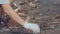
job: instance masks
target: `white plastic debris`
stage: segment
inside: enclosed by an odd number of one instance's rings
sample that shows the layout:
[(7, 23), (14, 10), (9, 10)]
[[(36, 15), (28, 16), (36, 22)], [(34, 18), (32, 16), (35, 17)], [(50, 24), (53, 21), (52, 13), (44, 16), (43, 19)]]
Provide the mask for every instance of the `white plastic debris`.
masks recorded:
[(15, 13), (16, 12), (20, 9), (21, 9), (21, 4), (20, 6), (21, 1), (20, 3), (16, 1), (15, 2), (14, 0), (13, 5), (18, 8), (15, 9)]
[(32, 29), (33, 33), (40, 33), (40, 29), (38, 24), (30, 23), (24, 22), (26, 23), (22, 26), (25, 27), (27, 30), (28, 28)]

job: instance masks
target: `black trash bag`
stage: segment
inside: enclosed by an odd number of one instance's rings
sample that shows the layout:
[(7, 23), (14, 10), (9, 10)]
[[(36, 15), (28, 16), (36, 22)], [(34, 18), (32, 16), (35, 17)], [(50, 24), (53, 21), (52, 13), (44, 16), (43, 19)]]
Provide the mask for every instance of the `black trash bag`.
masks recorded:
[(0, 17), (0, 25), (8, 26), (7, 25), (7, 24), (10, 18), (7, 16), (2, 15), (3, 17), (4, 18)]

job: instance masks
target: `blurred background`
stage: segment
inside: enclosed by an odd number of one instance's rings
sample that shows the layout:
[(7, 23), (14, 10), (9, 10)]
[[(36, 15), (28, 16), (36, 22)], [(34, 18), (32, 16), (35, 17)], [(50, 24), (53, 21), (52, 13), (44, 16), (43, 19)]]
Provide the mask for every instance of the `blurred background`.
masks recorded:
[[(31, 23), (35, 23), (39, 24), (41, 31), (39, 34), (60, 34), (60, 0), (14, 0), (11, 4), (11, 6), (19, 16), (20, 16), (26, 21)], [(33, 34), (32, 31), (27, 30), (17, 23), (6, 14), (7, 13), (1, 12), (2, 11), (4, 11), (0, 8), (1, 11), (0, 11), (1, 17), (0, 18), (2, 21), (1, 20), (0, 30), (0, 34)], [(2, 13), (2, 14), (1, 15), (1, 13)]]

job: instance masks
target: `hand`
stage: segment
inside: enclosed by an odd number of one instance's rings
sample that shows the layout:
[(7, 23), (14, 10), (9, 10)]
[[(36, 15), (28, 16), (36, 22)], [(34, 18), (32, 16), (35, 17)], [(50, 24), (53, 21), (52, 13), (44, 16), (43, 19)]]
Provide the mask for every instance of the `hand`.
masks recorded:
[(40, 31), (40, 29), (38, 25), (36, 24), (24, 22), (26, 23), (23, 25), (26, 29), (30, 29), (34, 32), (32, 33), (39, 33)]

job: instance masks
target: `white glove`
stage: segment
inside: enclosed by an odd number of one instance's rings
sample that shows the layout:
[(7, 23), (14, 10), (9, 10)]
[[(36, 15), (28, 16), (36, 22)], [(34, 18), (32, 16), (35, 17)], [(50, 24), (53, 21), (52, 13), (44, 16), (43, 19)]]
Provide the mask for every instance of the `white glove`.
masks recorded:
[(9, 0), (0, 0), (0, 4), (9, 4)]
[(25, 24), (23, 25), (27, 30), (28, 28), (32, 29), (33, 33), (39, 33), (40, 31), (40, 29), (38, 25), (33, 23), (29, 23), (25, 22)]

